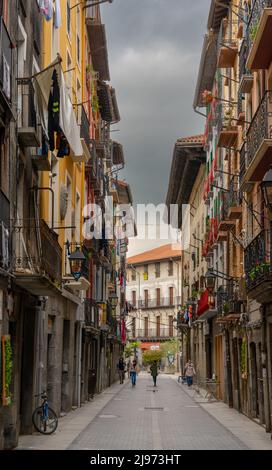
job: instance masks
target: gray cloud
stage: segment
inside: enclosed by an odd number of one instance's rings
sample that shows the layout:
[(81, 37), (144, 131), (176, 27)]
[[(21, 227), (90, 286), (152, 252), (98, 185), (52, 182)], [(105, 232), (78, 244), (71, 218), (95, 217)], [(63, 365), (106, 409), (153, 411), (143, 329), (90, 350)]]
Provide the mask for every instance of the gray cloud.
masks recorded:
[(112, 84), (116, 89), (122, 121), (116, 126), (121, 132), (112, 133), (112, 137), (124, 144), (126, 163), (126, 168), (123, 174), (131, 186), (135, 203), (164, 202), (167, 188), (174, 142), (179, 137), (203, 132), (204, 121), (191, 110), (203, 38), (205, 32), (210, 0), (114, 0), (113, 4), (102, 6), (102, 20), (106, 24)]

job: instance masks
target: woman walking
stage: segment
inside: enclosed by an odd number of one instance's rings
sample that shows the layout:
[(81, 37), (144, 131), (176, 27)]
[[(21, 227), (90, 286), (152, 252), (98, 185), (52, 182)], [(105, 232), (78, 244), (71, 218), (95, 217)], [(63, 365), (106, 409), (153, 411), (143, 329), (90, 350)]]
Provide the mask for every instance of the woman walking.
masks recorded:
[(187, 382), (188, 387), (191, 387), (193, 383), (193, 377), (196, 373), (195, 370), (194, 365), (190, 359), (187, 364), (185, 366), (185, 374)]
[(132, 386), (135, 386), (136, 384), (137, 367), (137, 361), (134, 359), (131, 366), (130, 373), (131, 378)]

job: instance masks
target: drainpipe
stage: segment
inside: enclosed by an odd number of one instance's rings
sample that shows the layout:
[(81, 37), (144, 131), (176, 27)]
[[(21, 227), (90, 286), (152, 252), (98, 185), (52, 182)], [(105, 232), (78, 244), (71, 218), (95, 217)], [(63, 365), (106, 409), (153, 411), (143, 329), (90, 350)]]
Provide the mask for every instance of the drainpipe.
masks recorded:
[(82, 323), (80, 320), (78, 323), (79, 334), (78, 332), (78, 365), (77, 370), (78, 368), (77, 383), (77, 403), (78, 409), (81, 405), (81, 384), (82, 366), (81, 368), (82, 362)]
[(230, 346), (229, 330), (227, 328), (225, 331), (226, 352), (226, 357), (227, 377), (228, 397), (228, 404), (230, 408), (233, 408), (233, 395), (232, 380), (231, 365)]
[(261, 339), (261, 353), (262, 375), (263, 388), (264, 400), (264, 406), (265, 424), (266, 432), (269, 432), (271, 429), (270, 424), (271, 426), (270, 416), (269, 393), (268, 381), (267, 366), (267, 341), (266, 318), (266, 307), (263, 303), (260, 309), (262, 318)]

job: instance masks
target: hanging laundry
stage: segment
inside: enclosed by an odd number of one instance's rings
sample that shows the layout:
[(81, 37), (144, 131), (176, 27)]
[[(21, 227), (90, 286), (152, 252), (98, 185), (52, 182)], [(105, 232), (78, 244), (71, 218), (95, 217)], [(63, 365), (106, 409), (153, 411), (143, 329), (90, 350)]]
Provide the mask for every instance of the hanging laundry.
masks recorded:
[(57, 76), (56, 70), (54, 70), (52, 77), (52, 84), (48, 104), (48, 132), (50, 148), (51, 152), (55, 150), (55, 132), (60, 133), (61, 130), (59, 124), (60, 99), (60, 93)]
[(39, 3), (40, 10), (44, 17), (45, 17), (46, 21), (50, 21), (53, 17), (53, 0), (39, 0), (38, 5)]
[(61, 24), (61, 15), (60, 0), (55, 0), (55, 11), (54, 26), (56, 29), (60, 28)]

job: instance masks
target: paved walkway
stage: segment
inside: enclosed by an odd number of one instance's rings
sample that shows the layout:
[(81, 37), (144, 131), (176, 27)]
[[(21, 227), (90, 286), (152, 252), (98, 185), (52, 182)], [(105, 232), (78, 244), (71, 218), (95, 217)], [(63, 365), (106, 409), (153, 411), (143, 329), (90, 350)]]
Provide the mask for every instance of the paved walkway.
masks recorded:
[(138, 378), (136, 387), (132, 388), (128, 382), (123, 385), (116, 384), (97, 397), (94, 401), (60, 419), (59, 427), (55, 434), (51, 436), (36, 435), (20, 437), (19, 449), (69, 449), (92, 450), (178, 450), (191, 449), (198, 450), (207, 449), (212, 450), (267, 449), (272, 450), (272, 442), (269, 435), (257, 424), (220, 402), (208, 402), (199, 396), (195, 399), (193, 390), (188, 390), (186, 386), (178, 384), (176, 376), (159, 375), (158, 388), (153, 387), (150, 375), (142, 373)]

